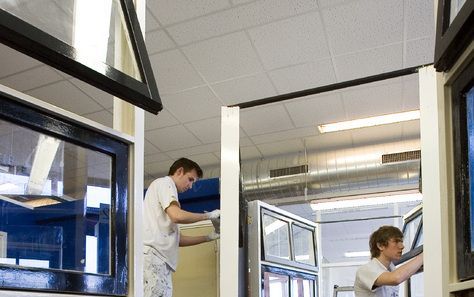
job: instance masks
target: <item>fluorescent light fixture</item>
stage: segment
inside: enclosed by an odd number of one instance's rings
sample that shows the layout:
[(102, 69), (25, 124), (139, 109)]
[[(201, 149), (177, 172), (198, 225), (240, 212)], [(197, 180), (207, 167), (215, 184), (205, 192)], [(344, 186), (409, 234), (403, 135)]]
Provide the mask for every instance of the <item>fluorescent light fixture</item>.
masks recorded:
[(349, 258), (360, 257), (369, 257), (371, 255), (370, 252), (371, 251), (357, 251), (353, 252), (346, 252), (345, 251), (344, 256)]
[(368, 127), (387, 124), (400, 122), (420, 119), (420, 111), (418, 110), (405, 112), (396, 113), (379, 116), (365, 118), (348, 121), (332, 123), (320, 125), (318, 127), (320, 133), (324, 133), (340, 131), (359, 128)]
[(391, 195), (375, 197), (371, 197), (360, 199), (339, 200), (335, 201), (319, 202), (317, 200), (313, 201), (310, 205), (314, 211), (321, 210), (325, 210), (347, 208), (359, 207), (364, 206), (381, 205), (395, 203), (409, 202), (422, 201), (422, 193), (410, 193), (412, 194)]

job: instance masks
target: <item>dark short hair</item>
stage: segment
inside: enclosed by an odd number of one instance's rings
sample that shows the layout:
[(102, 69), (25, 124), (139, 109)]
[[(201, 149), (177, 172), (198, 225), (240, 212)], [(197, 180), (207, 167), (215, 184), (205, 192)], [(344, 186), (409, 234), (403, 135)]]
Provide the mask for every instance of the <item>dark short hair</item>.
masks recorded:
[(197, 171), (196, 172), (199, 178), (202, 178), (203, 174), (203, 172), (199, 165), (195, 162), (189, 159), (185, 158), (180, 158), (173, 163), (170, 168), (169, 171), (168, 175), (173, 175), (178, 169), (182, 167), (184, 169), (184, 173), (186, 173), (193, 170), (193, 169)]
[(371, 258), (376, 258), (380, 255), (380, 251), (377, 245), (378, 244), (383, 246), (387, 246), (390, 239), (403, 239), (403, 234), (398, 227), (390, 226), (382, 226), (370, 235), (369, 244), (371, 254)]

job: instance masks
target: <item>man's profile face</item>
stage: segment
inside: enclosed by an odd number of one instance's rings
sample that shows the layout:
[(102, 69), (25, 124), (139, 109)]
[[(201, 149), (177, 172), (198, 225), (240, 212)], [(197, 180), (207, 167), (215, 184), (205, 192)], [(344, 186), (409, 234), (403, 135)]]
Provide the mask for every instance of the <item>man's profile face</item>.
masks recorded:
[(181, 193), (187, 191), (187, 190), (192, 188), (193, 184), (198, 180), (198, 176), (196, 170), (194, 169), (185, 173), (184, 174), (184, 170), (181, 166), (175, 173), (175, 179), (174, 179), (178, 192)]
[(403, 240), (403, 238), (393, 238), (389, 239), (386, 245), (382, 247), (381, 252), (386, 257), (392, 260), (398, 260), (401, 258), (404, 247)]

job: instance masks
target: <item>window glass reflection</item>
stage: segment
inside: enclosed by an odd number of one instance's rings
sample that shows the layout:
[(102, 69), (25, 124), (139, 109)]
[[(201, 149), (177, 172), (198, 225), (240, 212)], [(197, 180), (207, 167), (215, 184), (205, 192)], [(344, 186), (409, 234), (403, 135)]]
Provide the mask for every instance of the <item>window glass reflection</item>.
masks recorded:
[(263, 214), (263, 225), (264, 243), (265, 259), (267, 259), (267, 256), (281, 258), (281, 259), (290, 260), (289, 228), (288, 223), (267, 214)]
[[(14, 1), (8, 0), (0, 0), (0, 8), (46, 33), (75, 48), (75, 59), (88, 66), (95, 66), (97, 62), (101, 62), (117, 69), (138, 80), (142, 81), (137, 62), (131, 44), (128, 31), (124, 21), (121, 5), (118, 0), (103, 0), (99, 1), (81, 0), (18, 0)], [(123, 65), (116, 62), (116, 52), (128, 57), (131, 65)]]
[(312, 280), (300, 278), (292, 278), (291, 282), (293, 283), (291, 284), (292, 290), (292, 297), (314, 297), (314, 281)]
[(0, 195), (0, 264), (9, 265), (69, 270), (84, 272), (106, 274), (110, 274), (110, 210), (112, 193), (111, 182), (112, 159), (109, 155), (82, 147), (69, 142), (0, 120)]
[(410, 251), (413, 244), (413, 241), (415, 237), (418, 227), (421, 221), (421, 215), (420, 215), (415, 218), (411, 220), (404, 226), (403, 231), (404, 236), (403, 240), (404, 248), (403, 253)]
[(295, 261), (315, 266), (316, 265), (315, 256), (315, 252), (314, 235), (312, 231), (294, 224), (293, 223), (292, 228), (294, 248), (294, 255)]
[(264, 297), (289, 297), (289, 277), (285, 275), (281, 275), (269, 272), (264, 272), (264, 283), (262, 295)]

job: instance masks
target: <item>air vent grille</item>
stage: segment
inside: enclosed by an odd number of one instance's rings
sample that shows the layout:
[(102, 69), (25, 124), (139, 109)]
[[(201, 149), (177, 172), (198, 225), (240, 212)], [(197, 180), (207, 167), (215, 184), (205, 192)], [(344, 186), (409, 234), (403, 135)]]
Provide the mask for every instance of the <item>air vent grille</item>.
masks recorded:
[(419, 150), (415, 150), (413, 151), (409, 151), (397, 153), (387, 154), (382, 155), (382, 164), (393, 163), (406, 161), (420, 159), (421, 157), (421, 151)]
[(284, 168), (270, 170), (270, 178), (293, 175), (305, 173), (309, 172), (308, 171), (308, 165), (299, 165), (301, 166), (297, 166)]

